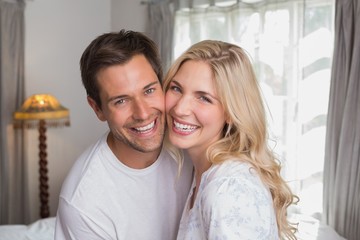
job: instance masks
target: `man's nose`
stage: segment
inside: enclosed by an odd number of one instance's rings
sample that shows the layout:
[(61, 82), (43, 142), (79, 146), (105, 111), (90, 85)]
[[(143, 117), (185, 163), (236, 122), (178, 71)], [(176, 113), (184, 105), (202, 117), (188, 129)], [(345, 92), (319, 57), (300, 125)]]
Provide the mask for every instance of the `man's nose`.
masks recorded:
[(146, 119), (150, 116), (151, 112), (151, 109), (147, 102), (142, 99), (135, 99), (133, 105), (133, 118), (138, 120), (142, 120)]

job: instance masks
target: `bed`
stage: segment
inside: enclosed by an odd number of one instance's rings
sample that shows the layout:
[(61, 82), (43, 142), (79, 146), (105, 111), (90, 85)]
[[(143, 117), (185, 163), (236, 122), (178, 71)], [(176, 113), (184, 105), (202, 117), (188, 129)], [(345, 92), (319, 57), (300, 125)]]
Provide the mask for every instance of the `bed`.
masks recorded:
[(38, 220), (31, 224), (27, 225), (0, 225), (0, 240), (54, 240), (55, 221), (55, 217), (46, 218)]
[[(41, 219), (29, 225), (0, 225), (0, 240), (54, 240), (55, 217)], [(334, 229), (330, 227), (320, 223), (317, 219), (310, 217), (301, 216), (297, 216), (292, 219), (299, 223), (298, 228), (299, 232), (297, 234), (298, 240), (346, 240), (346, 239), (337, 234)]]
[(290, 221), (298, 223), (298, 231), (296, 235), (298, 239), (299, 240), (346, 240), (346, 239), (342, 237), (332, 228), (331, 227), (321, 223), (319, 220), (313, 217), (306, 216), (302, 215), (294, 215), (290, 220)]

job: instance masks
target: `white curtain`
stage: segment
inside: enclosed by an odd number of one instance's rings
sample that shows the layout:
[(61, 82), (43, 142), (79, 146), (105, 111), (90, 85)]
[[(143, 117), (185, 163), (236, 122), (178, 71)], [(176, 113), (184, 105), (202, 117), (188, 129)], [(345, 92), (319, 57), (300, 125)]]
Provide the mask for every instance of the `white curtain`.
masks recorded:
[(333, 30), (334, 2), (330, 0), (321, 0), (263, 1), (252, 4), (239, 1), (235, 4), (225, 0), (201, 1), (180, 1), (181, 5), (176, 13), (174, 31), (174, 58), (178, 56), (192, 44), (204, 39), (215, 39), (231, 42), (239, 45), (246, 49), (251, 57), (269, 110), (268, 119), (271, 131), (271, 142), (283, 165), (283, 175), (300, 199), (298, 206), (293, 211), (319, 218), (322, 211), (322, 177), (323, 171), (327, 112), (331, 70), (333, 43)]
[(324, 221), (349, 240), (360, 240), (360, 123), (360, 14), (360, 3), (356, 0), (336, 0), (335, 37), (335, 48), (334, 52), (331, 85), (330, 100), (328, 114), (324, 176)]
[(12, 124), (12, 114), (20, 106), (24, 99), (24, 12), (25, 4), (23, 0), (0, 0), (0, 84), (1, 88), (0, 95), (0, 188), (0, 224), (5, 224), (26, 223), (27, 219), (26, 206), (27, 202), (26, 185), (26, 163), (24, 157), (24, 143), (23, 132), (20, 130), (14, 131)]

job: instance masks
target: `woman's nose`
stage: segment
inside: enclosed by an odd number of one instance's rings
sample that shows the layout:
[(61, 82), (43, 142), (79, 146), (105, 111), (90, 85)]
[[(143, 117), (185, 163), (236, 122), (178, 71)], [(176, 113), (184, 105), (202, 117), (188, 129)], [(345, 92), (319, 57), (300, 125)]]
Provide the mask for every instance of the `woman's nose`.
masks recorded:
[(174, 111), (177, 115), (181, 116), (182, 115), (188, 115), (190, 114), (192, 110), (192, 106), (193, 104), (190, 98), (191, 97), (185, 96), (181, 96), (176, 103), (174, 107)]

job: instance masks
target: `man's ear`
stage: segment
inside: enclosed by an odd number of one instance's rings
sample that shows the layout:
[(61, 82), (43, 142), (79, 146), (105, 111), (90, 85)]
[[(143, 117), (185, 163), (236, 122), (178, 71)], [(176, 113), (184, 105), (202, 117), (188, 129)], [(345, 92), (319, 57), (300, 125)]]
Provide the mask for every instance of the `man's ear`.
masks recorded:
[(106, 121), (106, 119), (101, 109), (95, 101), (96, 100), (94, 100), (89, 96), (87, 96), (87, 99), (88, 103), (90, 106), (94, 111), (100, 121)]

